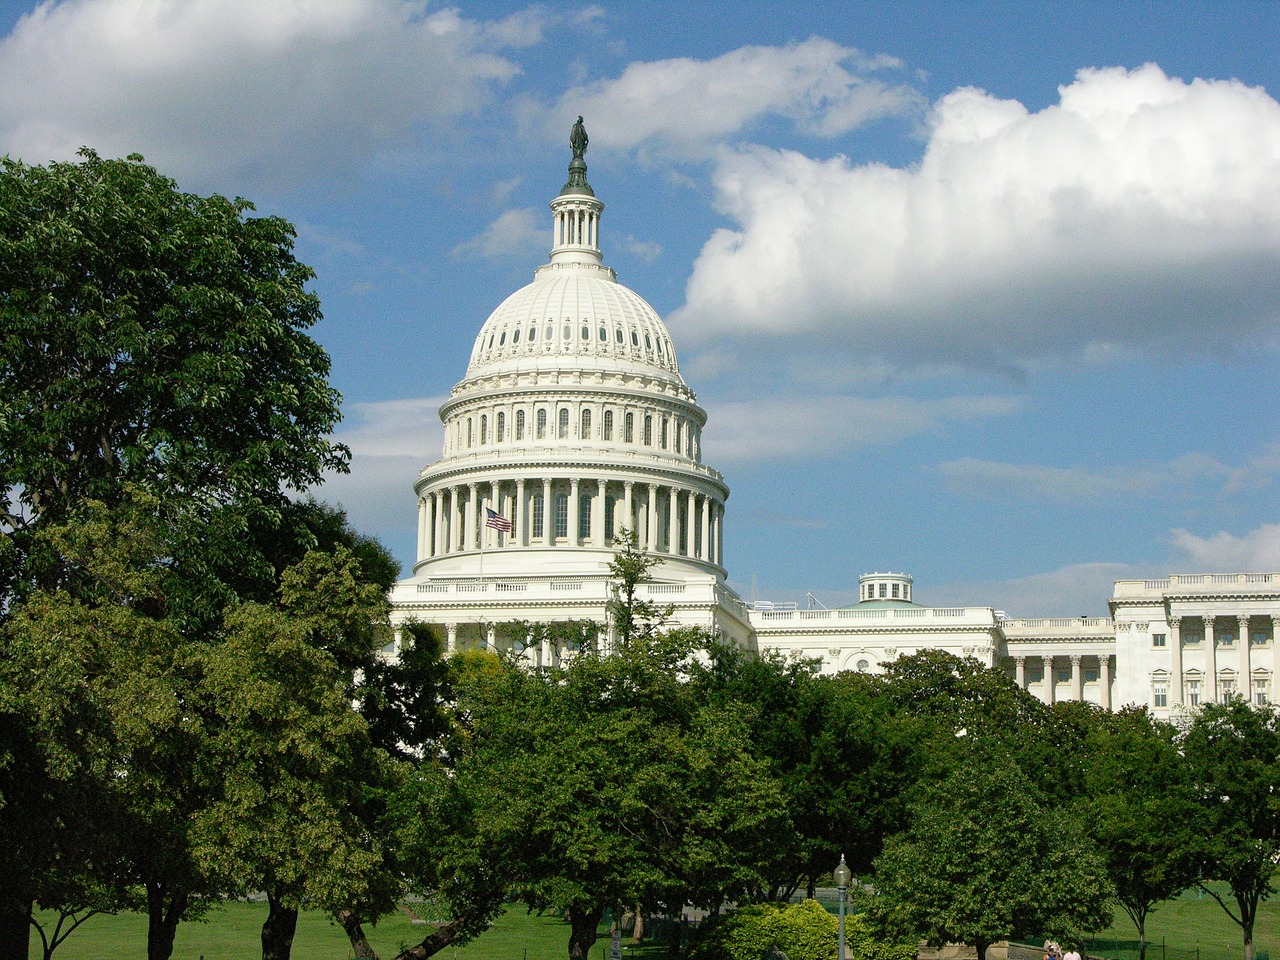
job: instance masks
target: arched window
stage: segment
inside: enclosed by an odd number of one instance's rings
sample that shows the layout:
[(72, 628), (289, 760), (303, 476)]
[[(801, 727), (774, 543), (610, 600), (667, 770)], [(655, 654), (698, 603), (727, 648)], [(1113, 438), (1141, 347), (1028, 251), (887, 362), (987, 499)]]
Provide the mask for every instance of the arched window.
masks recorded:
[(547, 413), (545, 409), (539, 409), (536, 414), (536, 439), (545, 439), (547, 427)]
[(660, 446), (662, 449), (666, 449), (668, 445), (668, 418), (664, 416), (661, 420), (660, 427)]
[(673, 449), (678, 453), (680, 452), (682, 445), (682, 423), (677, 420), (674, 425), (674, 442)]
[(534, 539), (542, 539), (544, 534), (544, 506), (542, 494), (538, 493), (533, 495), (531, 502), (531, 525), (532, 529), (531, 536)]
[(613, 437), (613, 411), (607, 409), (603, 415), (603, 440), (607, 441), (612, 441)]
[(558, 426), (557, 435), (559, 439), (567, 439), (569, 430), (569, 412), (568, 408), (560, 408), (558, 416)]
[(634, 414), (630, 412), (626, 412), (624, 420), (624, 443), (634, 443)]
[(466, 423), (466, 445), (469, 449), (473, 444), (473, 422), (471, 418), (467, 418)]
[(568, 532), (568, 496), (564, 494), (560, 494), (556, 498), (555, 531), (555, 537), (559, 539), (567, 538)]
[(611, 543), (612, 541), (615, 524), (616, 508), (616, 499), (611, 497), (605, 497), (605, 537), (606, 543)]
[(591, 438), (591, 409), (584, 409), (581, 412), (580, 435), (580, 439), (587, 440)]
[(480, 445), (485, 445), (488, 441), (487, 429), (488, 423), (487, 415), (481, 415), (480, 420)]
[(526, 418), (525, 411), (520, 410), (516, 412), (515, 423), (515, 437), (516, 441), (523, 441), (525, 437), (525, 422)]
[(643, 440), (644, 445), (648, 446), (652, 446), (653, 442), (653, 419), (651, 415), (646, 415), (644, 419)]
[(499, 412), (496, 416), (496, 427), (495, 442), (500, 443), (505, 442), (505, 427), (506, 425), (504, 412)]
[(589, 538), (591, 531), (591, 520), (592, 498), (588, 495), (580, 495), (578, 538), (581, 541)]

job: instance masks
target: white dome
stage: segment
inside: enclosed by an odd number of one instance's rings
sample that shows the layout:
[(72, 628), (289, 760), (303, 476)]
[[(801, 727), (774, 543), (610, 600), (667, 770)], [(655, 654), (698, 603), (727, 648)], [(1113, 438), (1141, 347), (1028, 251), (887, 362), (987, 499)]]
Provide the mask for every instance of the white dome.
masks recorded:
[(600, 266), (575, 263), (543, 267), (534, 281), (509, 296), (489, 317), (475, 341), (466, 378), (497, 372), (512, 365), (527, 368), (530, 360), (547, 359), (553, 367), (567, 364), (576, 370), (595, 365), (582, 360), (595, 357), (615, 369), (631, 368), (650, 375), (660, 371), (669, 378), (681, 379), (671, 337), (655, 310), (638, 294), (614, 280), (612, 270)]

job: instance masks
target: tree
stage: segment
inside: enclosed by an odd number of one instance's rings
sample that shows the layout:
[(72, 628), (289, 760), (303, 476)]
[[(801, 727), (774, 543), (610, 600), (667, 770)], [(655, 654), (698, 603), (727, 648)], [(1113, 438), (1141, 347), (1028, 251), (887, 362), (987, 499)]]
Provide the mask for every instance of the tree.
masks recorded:
[(1141, 959), (1146, 957), (1145, 924), (1153, 909), (1195, 883), (1200, 865), (1198, 857), (1203, 818), (1172, 726), (1155, 719), (1144, 708), (1126, 707), (1115, 714), (1084, 704), (1063, 704), (1059, 711), (1064, 718), (1083, 728), (1083, 788), (1076, 805), (1082, 821), (1106, 862), (1108, 876), (1116, 890), (1115, 899), (1134, 924), (1139, 937)]
[[(79, 162), (32, 166), (0, 158), (0, 621), (15, 618), (24, 598), (39, 593), (43, 607), (77, 618), (105, 615), (103, 609), (79, 604), (81, 589), (94, 589), (41, 530), (66, 524), (91, 499), (114, 511), (138, 490), (146, 490), (165, 529), (164, 551), (152, 557), (153, 574), (165, 582), (130, 612), (176, 629), (179, 646), (217, 631), (223, 608), (248, 588), (270, 595), (278, 572), (262, 547), (264, 532), (280, 527), (291, 513), (289, 491), (304, 491), (328, 470), (344, 470), (348, 452), (328, 439), (338, 420), (338, 396), (327, 383), (328, 357), (305, 332), (319, 317), (318, 300), (305, 289), (312, 272), (293, 258), (293, 229), (277, 217), (252, 217), (248, 201), (186, 194), (139, 159), (105, 160), (85, 149)], [(46, 853), (0, 881), (0, 959), (26, 957), (24, 931), (44, 867), (74, 853), (59, 848), (74, 834), (47, 803), (47, 788), (69, 782), (27, 725), (39, 719), (17, 708), (5, 716), (15, 775), (0, 811), (0, 835), (39, 837)]]
[(888, 929), (920, 933), (936, 946), (949, 942), (973, 943), (981, 960), (990, 944), (1017, 934), (1047, 931), (1067, 938), (1110, 922), (1106, 904), (1112, 893), (1103, 863), (1068, 813), (1036, 804), (1027, 780), (1008, 758), (975, 744), (950, 775), (930, 788), (915, 809), (910, 828), (889, 840), (876, 862), (874, 912)]
[(635, 533), (625, 529), (620, 531), (615, 538), (618, 549), (609, 565), (609, 570), (614, 582), (614, 596), (607, 607), (621, 647), (626, 648), (633, 640), (650, 641), (671, 617), (673, 607), (660, 608), (651, 601), (639, 599), (638, 586), (649, 580), (649, 573), (661, 560), (638, 549)]
[(1204, 879), (1224, 880), (1230, 887), (1236, 911), (1211, 887), (1200, 885), (1241, 929), (1245, 960), (1253, 957), (1253, 933), (1259, 905), (1274, 893), (1273, 883), (1280, 860), (1280, 806), (1274, 793), (1280, 780), (1280, 716), (1272, 706), (1252, 707), (1243, 698), (1232, 698), (1225, 704), (1206, 704), (1185, 729), (1181, 744), (1203, 812), (1200, 851)]
[(653, 635), (646, 643), (638, 637), (610, 657), (583, 650), (561, 669), (527, 672), (512, 664), (497, 678), (484, 674), (477, 691), (460, 690), (460, 703), (469, 719), (469, 749), (458, 759), (457, 776), (474, 784), (480, 842), (510, 879), (510, 890), (532, 908), (564, 910), (570, 924), (570, 960), (585, 960), (605, 909), (634, 904), (650, 909), (692, 902), (710, 906), (764, 883), (760, 862), (770, 856), (769, 839), (788, 829), (782, 796), (753, 752), (739, 717), (717, 709), (701, 709), (681, 674), (688, 674), (698, 635), (685, 632)]

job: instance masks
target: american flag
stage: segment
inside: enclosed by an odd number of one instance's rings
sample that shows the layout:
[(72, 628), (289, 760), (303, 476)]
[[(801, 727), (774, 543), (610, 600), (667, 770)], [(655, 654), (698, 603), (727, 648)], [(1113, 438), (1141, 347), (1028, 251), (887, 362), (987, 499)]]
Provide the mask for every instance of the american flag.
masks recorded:
[(486, 521), (486, 526), (493, 528), (501, 532), (509, 533), (513, 530), (513, 522), (490, 508), (486, 507), (487, 518)]

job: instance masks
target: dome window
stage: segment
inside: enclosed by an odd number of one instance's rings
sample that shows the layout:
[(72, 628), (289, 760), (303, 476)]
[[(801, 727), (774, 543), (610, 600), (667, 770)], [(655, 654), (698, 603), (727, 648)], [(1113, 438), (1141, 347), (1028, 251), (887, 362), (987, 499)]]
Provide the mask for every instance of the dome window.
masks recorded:
[(505, 345), (506, 337), (506, 333), (504, 330), (499, 337), (498, 345), (501, 346)]
[(598, 330), (598, 338), (600, 342), (607, 342), (607, 331), (605, 326), (601, 325)]
[(639, 347), (639, 341), (637, 333), (633, 330), (631, 333), (631, 339), (633, 347)]
[(618, 344), (624, 344), (624, 337), (622, 329), (620, 327), (615, 330), (615, 339)]
[(562, 340), (567, 341), (571, 338), (571, 326), (567, 323), (563, 325), (562, 336)]
[(545, 326), (544, 335), (544, 340), (548, 342), (552, 341), (553, 337), (553, 325), (549, 323)]
[(590, 333), (589, 328), (585, 323), (581, 327), (581, 340), (586, 341), (590, 339)]
[(513, 331), (512, 340), (513, 344), (519, 343), (520, 339), (521, 331), (518, 327)]
[(536, 326), (532, 325), (531, 326), (528, 333), (528, 341), (532, 343), (536, 341), (537, 337), (537, 330)]
[(646, 349), (652, 351), (653, 347), (652, 341), (649, 334), (646, 332), (645, 339)]
[(492, 349), (494, 345), (494, 339), (495, 335), (491, 333), (488, 344), (488, 349)]

